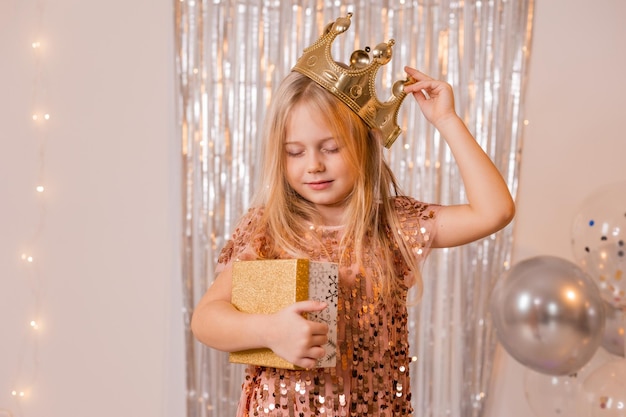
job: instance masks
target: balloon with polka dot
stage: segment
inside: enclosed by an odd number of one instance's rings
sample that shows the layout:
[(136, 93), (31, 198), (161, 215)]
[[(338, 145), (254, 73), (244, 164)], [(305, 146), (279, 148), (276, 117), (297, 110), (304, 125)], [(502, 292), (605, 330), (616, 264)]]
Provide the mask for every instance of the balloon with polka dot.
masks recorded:
[(626, 182), (620, 182), (602, 187), (585, 199), (579, 208), (574, 218), (572, 229), (572, 245), (575, 258), (583, 270), (590, 275), (599, 288), (602, 296), (606, 301), (617, 308), (626, 308)]

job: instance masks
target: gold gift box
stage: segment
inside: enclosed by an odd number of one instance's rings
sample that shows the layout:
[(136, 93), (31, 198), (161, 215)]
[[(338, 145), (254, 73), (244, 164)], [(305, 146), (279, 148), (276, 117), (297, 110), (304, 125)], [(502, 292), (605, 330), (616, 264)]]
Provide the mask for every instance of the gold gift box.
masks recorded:
[[(322, 321), (329, 324), (329, 342), (325, 347), (327, 355), (318, 362), (317, 367), (335, 367), (336, 361), (337, 298), (338, 265), (334, 263), (310, 261), (306, 259), (280, 259), (272, 260), (237, 261), (233, 265), (231, 302), (240, 311), (259, 314), (272, 314), (296, 302), (311, 299), (325, 301), (329, 306), (321, 313), (308, 313), (307, 318), (314, 321)], [(270, 349), (264, 348), (229, 353), (229, 361), (233, 363), (242, 363), (276, 368), (299, 369), (298, 367), (273, 353)]]

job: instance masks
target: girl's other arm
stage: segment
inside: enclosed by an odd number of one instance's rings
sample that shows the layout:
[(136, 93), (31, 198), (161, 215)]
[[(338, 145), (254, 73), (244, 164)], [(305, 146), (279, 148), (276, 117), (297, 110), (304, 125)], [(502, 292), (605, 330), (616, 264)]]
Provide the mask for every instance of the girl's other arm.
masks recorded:
[(433, 79), (414, 69), (407, 67), (406, 71), (418, 82), (405, 87), (405, 91), (413, 94), (427, 120), (435, 126), (450, 148), (460, 172), (468, 200), (467, 204), (440, 207), (437, 223), (438, 227), (433, 243), (433, 247), (450, 247), (465, 244), (487, 236), (503, 228), (512, 220), (515, 210), (514, 202), (507, 185), (499, 171), (471, 134), (454, 109), (454, 99), (451, 86), (444, 82)]
[(259, 348), (268, 348), (288, 361), (304, 368), (313, 367), (318, 359), (324, 356), (324, 346), (328, 340), (328, 328), (326, 324), (313, 322), (305, 319), (301, 313), (323, 310), (327, 305), (314, 301), (305, 301), (294, 304), (274, 314), (269, 315), (244, 313), (237, 310), (230, 302), (232, 286), (232, 266), (228, 266), (220, 273), (199, 302), (192, 315), (191, 329), (195, 337), (204, 344), (219, 350), (231, 352)]

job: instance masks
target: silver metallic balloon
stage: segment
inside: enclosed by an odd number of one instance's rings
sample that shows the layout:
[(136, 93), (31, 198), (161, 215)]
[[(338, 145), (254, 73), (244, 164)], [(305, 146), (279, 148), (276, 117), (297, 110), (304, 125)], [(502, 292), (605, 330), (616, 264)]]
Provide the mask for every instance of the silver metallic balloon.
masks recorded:
[(559, 376), (572, 374), (584, 366), (591, 358), (601, 344), (605, 322), (605, 314), (603, 302), (598, 289), (590, 278), (577, 265), (564, 259), (550, 256), (539, 256), (517, 263), (508, 274), (497, 282), (491, 296), (490, 305), (493, 321), (499, 340), (508, 353), (520, 363), (538, 372)]

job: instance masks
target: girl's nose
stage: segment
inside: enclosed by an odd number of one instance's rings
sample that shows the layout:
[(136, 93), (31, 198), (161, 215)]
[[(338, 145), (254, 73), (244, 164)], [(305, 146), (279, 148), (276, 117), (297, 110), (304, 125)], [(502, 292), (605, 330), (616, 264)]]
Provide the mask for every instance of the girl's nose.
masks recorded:
[(308, 167), (307, 171), (310, 173), (324, 172), (324, 165), (318, 155), (312, 154), (309, 159), (308, 163)]

